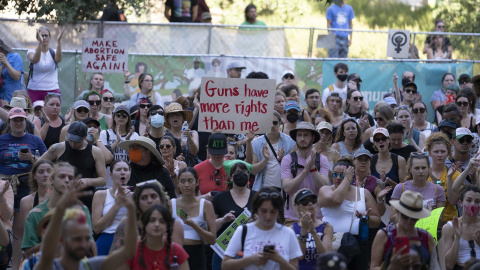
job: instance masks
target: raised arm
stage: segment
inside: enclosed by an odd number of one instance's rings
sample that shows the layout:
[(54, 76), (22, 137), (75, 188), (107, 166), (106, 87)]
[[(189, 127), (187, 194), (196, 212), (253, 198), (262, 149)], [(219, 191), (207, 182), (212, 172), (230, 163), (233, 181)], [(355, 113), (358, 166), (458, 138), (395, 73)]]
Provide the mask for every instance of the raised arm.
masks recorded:
[(55, 61), (57, 64), (62, 61), (62, 53), (61, 44), (61, 40), (63, 36), (64, 30), (65, 32), (65, 27), (63, 27), (60, 31), (57, 40), (57, 47), (55, 55)]
[(331, 186), (324, 186), (319, 190), (318, 201), (319, 207), (337, 207), (341, 205), (345, 199), (350, 185), (350, 182), (353, 176), (354, 169), (351, 165), (346, 171), (343, 179), (340, 185), (335, 189)]

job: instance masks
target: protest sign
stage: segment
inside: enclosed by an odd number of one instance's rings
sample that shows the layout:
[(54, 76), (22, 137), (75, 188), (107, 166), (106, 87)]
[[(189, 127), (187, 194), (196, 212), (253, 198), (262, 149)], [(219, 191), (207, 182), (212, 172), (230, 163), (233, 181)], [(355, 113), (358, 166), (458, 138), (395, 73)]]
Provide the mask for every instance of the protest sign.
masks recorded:
[(199, 127), (198, 131), (210, 132), (217, 127), (220, 132), (235, 134), (243, 134), (252, 129), (256, 134), (265, 133), (271, 129), (274, 106), (275, 92), (275, 80), (261, 79), (235, 79), (225, 78), (203, 77), (201, 85), (201, 92), (199, 122)]
[(410, 31), (406, 30), (401, 30), (389, 29), (388, 35), (387, 52), (387, 57), (400, 58), (408, 58), (409, 49), (410, 43)]
[(247, 223), (248, 218), (251, 216), (251, 213), (246, 207), (245, 210), (240, 214), (238, 218), (234, 220), (230, 226), (218, 237), (215, 244), (211, 246), (214, 251), (223, 259), (223, 255), (233, 235), (235, 230), (240, 226)]
[(88, 38), (90, 39), (83, 39), (82, 44), (82, 72), (89, 72), (116, 73), (122, 73), (128, 69), (128, 47), (129, 43), (127, 39), (116, 39), (112, 40), (104, 39)]
[(436, 243), (438, 242), (437, 235), (437, 229), (440, 217), (443, 211), (444, 207), (440, 207), (431, 211), (431, 215), (429, 217), (423, 218), (417, 221), (415, 225), (415, 227), (424, 229), (428, 231), (434, 238)]

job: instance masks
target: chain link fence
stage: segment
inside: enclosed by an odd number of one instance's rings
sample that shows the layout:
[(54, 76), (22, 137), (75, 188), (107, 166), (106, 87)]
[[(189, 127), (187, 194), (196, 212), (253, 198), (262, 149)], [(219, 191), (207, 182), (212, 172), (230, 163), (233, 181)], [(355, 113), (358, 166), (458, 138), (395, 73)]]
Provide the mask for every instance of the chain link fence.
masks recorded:
[[(67, 25), (62, 42), (62, 50), (81, 51), (83, 38), (105, 38), (109, 39), (126, 38), (130, 41), (129, 53), (151, 54), (158, 55), (185, 54), (207, 54), (273, 57), (324, 58), (328, 57), (328, 46), (324, 42), (316, 43), (326, 38), (330, 29), (322, 28), (294, 27), (222, 25), (202, 24), (178, 24), (128, 23), (89, 21), (78, 26)], [(38, 44), (35, 38), (37, 27), (44, 26), (50, 29), (54, 46), (59, 28), (55, 23), (35, 23), (25, 20), (15, 20), (1, 19), (0, 32), (5, 43), (14, 48), (35, 48)], [(352, 43), (349, 49), (349, 58), (374, 59), (386, 59), (386, 50), (389, 31), (359, 30), (354, 29)], [(455, 60), (477, 60), (480, 52), (480, 33), (442, 33), (444, 38), (449, 38), (453, 52), (451, 57)], [(424, 51), (426, 41), (428, 36), (437, 35), (439, 32), (411, 32), (411, 59), (427, 59), (427, 55)]]

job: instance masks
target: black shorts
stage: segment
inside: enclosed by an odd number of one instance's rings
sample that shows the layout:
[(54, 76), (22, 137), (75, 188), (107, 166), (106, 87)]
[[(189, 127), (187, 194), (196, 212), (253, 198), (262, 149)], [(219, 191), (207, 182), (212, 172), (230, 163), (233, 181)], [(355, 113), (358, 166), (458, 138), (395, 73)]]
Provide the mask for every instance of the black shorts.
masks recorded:
[(17, 193), (18, 194), (14, 195), (14, 211), (16, 212), (20, 212), (20, 203), (22, 198), (30, 194), (30, 187), (27, 185), (20, 185), (18, 186), (17, 187)]

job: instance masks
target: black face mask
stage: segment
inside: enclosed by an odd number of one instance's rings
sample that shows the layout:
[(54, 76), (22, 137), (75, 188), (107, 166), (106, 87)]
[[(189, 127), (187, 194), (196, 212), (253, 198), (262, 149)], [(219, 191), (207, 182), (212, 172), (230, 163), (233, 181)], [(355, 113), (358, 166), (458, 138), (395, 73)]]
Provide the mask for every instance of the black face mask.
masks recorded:
[(287, 121), (291, 123), (296, 123), (299, 119), (299, 115), (296, 113), (289, 113), (291, 114), (287, 114), (286, 117)]
[(337, 75), (337, 77), (340, 81), (344, 82), (348, 77), (348, 74), (343, 74), (341, 75)]
[(233, 180), (236, 186), (241, 187), (245, 187), (247, 185), (249, 178), (247, 174), (241, 173), (237, 173), (233, 176)]
[(355, 84), (357, 85), (357, 90), (360, 91), (361, 84), (359, 83)]
[(407, 78), (403, 78), (402, 81), (402, 86), (403, 86), (410, 82), (411, 81)]

